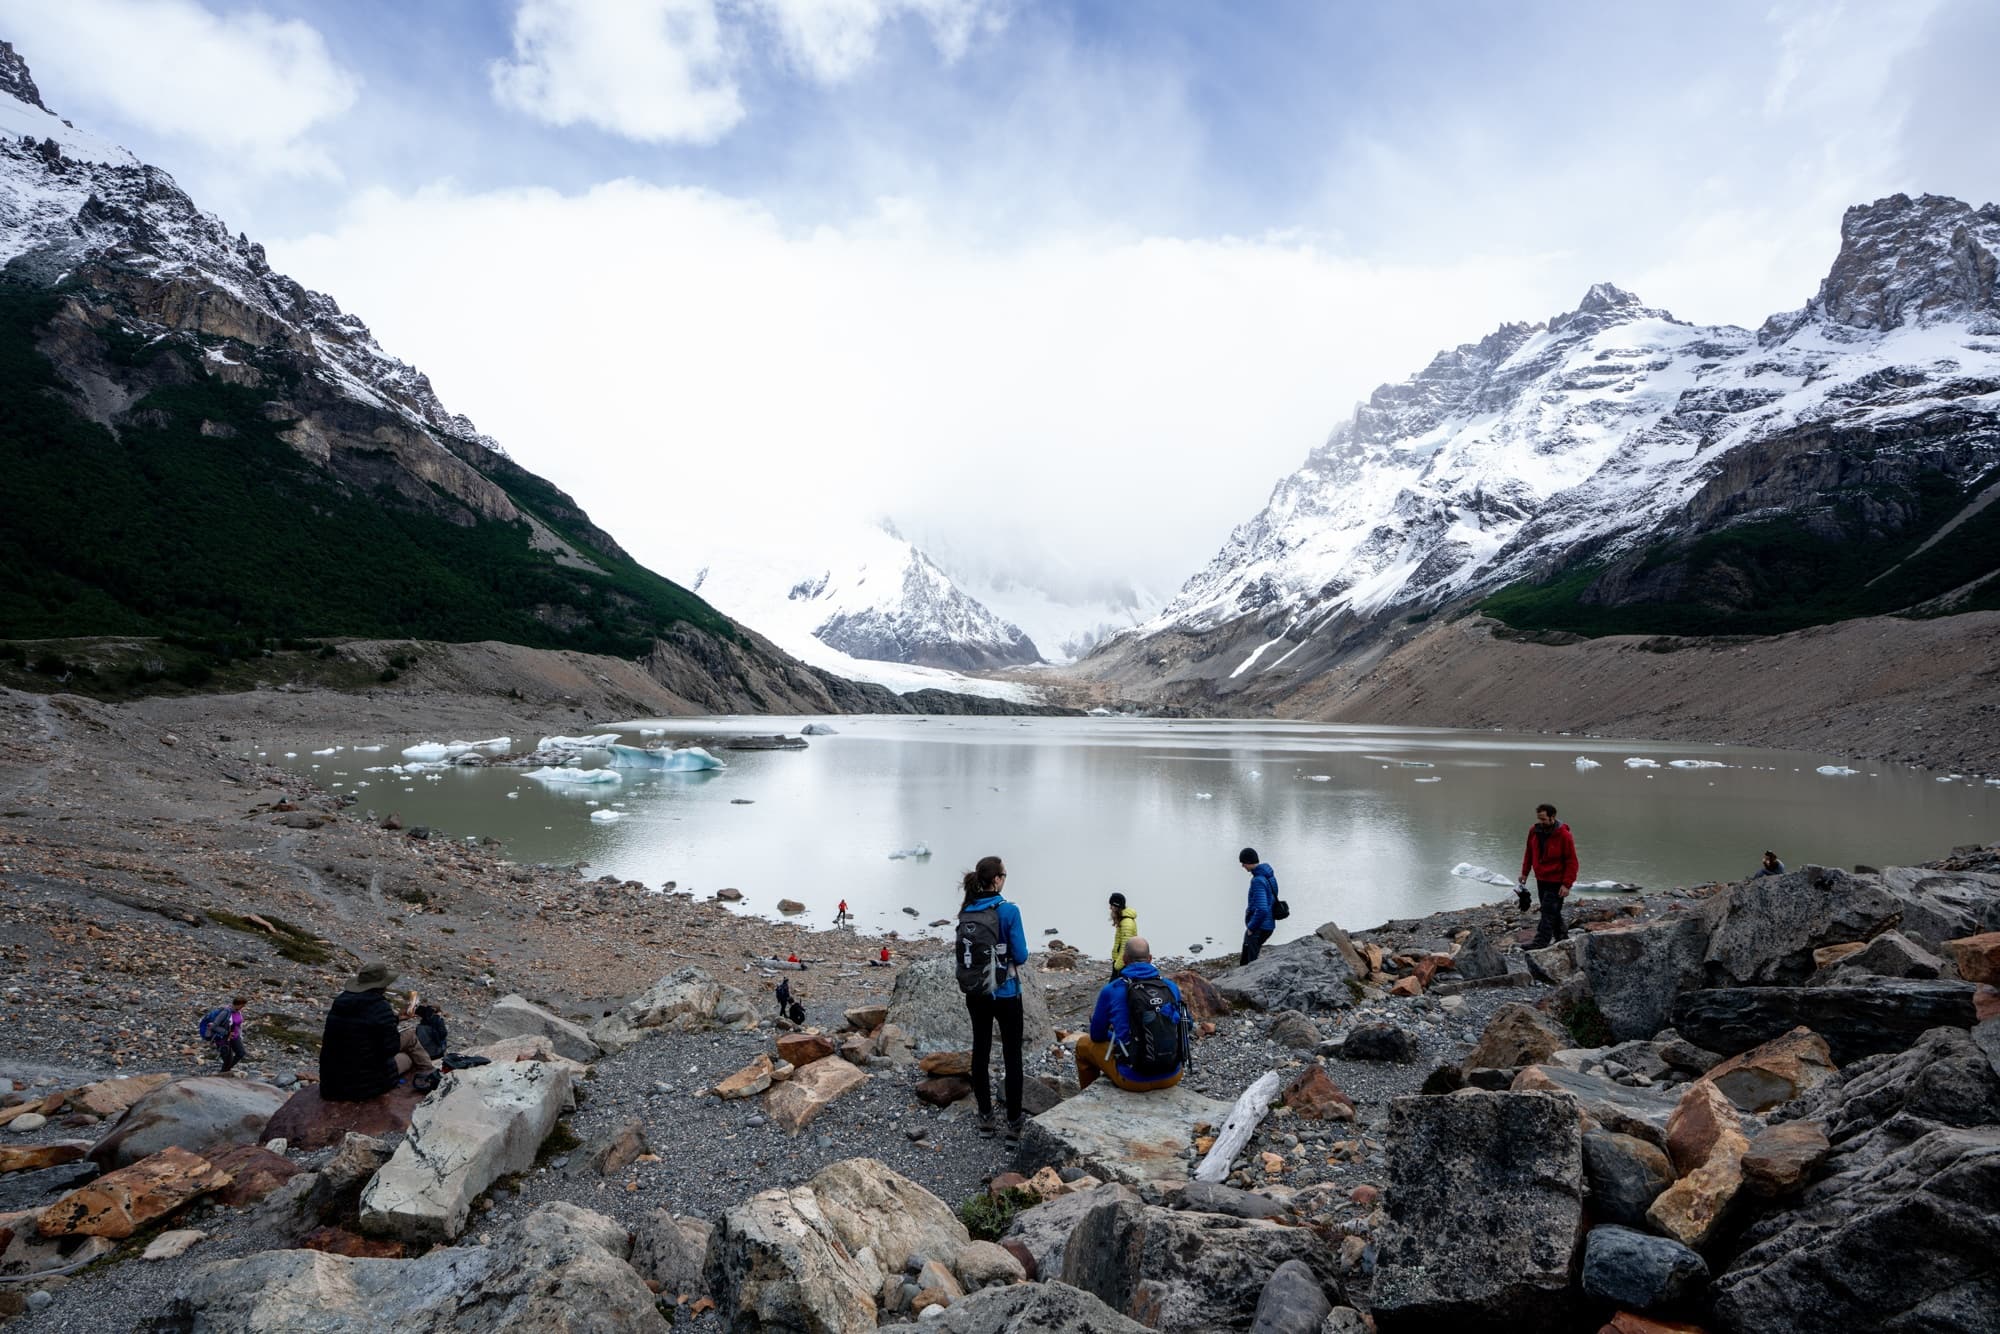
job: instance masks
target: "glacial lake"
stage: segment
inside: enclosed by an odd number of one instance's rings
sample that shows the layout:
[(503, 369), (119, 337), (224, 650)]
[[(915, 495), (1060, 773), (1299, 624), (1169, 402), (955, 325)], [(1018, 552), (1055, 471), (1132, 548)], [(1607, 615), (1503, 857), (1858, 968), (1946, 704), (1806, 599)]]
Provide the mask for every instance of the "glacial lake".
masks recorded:
[[(403, 748), (444, 736), (286, 738), (258, 742), (251, 751), (441, 837), (495, 837), (516, 862), (588, 863), (589, 872), (709, 894), (736, 886), (745, 912), (772, 916), (781, 897), (808, 905), (800, 920), (827, 927), (844, 897), (863, 931), (943, 935), (925, 924), (956, 912), (958, 877), (986, 853), (1002, 855), (1032, 943), (1048, 928), (1097, 957), (1108, 953), (1107, 894), (1122, 890), (1159, 953), (1228, 952), (1239, 946), (1246, 879), (1235, 858), (1246, 843), (1274, 865), (1293, 914), (1276, 939), (1303, 934), (1329, 918), (1354, 928), (1507, 897), (1511, 890), (1452, 874), (1461, 862), (1515, 876), (1536, 802), (1552, 801), (1577, 835), (1583, 879), (1660, 888), (1749, 875), (1768, 846), (1789, 864), (1878, 865), (1935, 859), (1959, 844), (2000, 839), (2000, 784), (1863, 761), (1842, 777), (1816, 772), (1843, 757), (1723, 746), (1498, 733), (1273, 722), (857, 716), (816, 720), (838, 729), (800, 751), (727, 751), (729, 736), (795, 733), (808, 718), (644, 719), (601, 727), (638, 746), (704, 744), (728, 767), (692, 774), (622, 769), (618, 783), (550, 786), (513, 767), (455, 768), (409, 776), (367, 769), (400, 763)], [(921, 843), (929, 856), (891, 859)]]

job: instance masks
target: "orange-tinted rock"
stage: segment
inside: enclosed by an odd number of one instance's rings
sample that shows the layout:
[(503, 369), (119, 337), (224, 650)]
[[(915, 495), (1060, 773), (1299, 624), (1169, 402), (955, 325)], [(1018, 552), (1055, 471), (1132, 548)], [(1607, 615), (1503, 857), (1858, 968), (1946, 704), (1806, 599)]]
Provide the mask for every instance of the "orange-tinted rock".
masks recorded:
[(1847, 942), (1816, 948), (1812, 953), (1815, 967), (1821, 969), (1830, 967), (1866, 949), (1867, 942)]
[(300, 1243), (301, 1247), (329, 1254), (359, 1258), (402, 1258), (406, 1253), (405, 1243), (396, 1240), (364, 1237), (342, 1228), (329, 1226), (320, 1228), (307, 1235)]
[(863, 1033), (871, 1033), (887, 1020), (887, 1007), (883, 1005), (868, 1005), (849, 1009), (844, 1012), (844, 1017), (849, 1027)]
[(283, 1138), (293, 1152), (309, 1152), (341, 1143), (349, 1132), (375, 1138), (409, 1129), (412, 1113), (425, 1096), (406, 1085), (372, 1099), (355, 1102), (321, 1100), (316, 1086), (296, 1092), (267, 1122), (260, 1138), (264, 1141)]
[(1191, 1018), (1198, 1020), (1214, 1019), (1230, 1014), (1230, 1006), (1205, 975), (1190, 970), (1172, 973), (1170, 977), (1180, 991)]
[(1390, 985), (1389, 990), (1390, 995), (1402, 997), (1413, 997), (1423, 994), (1423, 984), (1417, 976), (1411, 975), (1397, 979)]
[(1305, 1067), (1286, 1087), (1281, 1095), (1282, 1104), (1291, 1108), (1303, 1119), (1353, 1121), (1356, 1115), (1354, 1103), (1350, 1097), (1338, 1088), (1323, 1065), (1315, 1063)]
[(765, 1107), (772, 1119), (788, 1132), (797, 1133), (824, 1111), (826, 1107), (848, 1092), (866, 1082), (867, 1076), (853, 1065), (839, 1061), (820, 1061), (801, 1070), (793, 1079), (775, 1087), (766, 1099)]
[(174, 1212), (198, 1197), (228, 1185), (231, 1178), (206, 1159), (178, 1148), (168, 1148), (139, 1162), (107, 1174), (72, 1192), (42, 1211), (36, 1226), (42, 1236), (90, 1235), (118, 1239), (128, 1237), (145, 1224)]
[(83, 1141), (58, 1141), (20, 1147), (0, 1146), (0, 1174), (39, 1169), (78, 1161), (87, 1154), (91, 1144)]
[(206, 1156), (216, 1168), (231, 1175), (231, 1182), (215, 1193), (216, 1202), (231, 1207), (243, 1207), (261, 1200), (305, 1169), (287, 1158), (257, 1145), (239, 1145)]
[(1006, 1191), (1027, 1187), (1028, 1178), (1017, 1172), (1006, 1172), (997, 1175), (988, 1183), (989, 1196), (998, 1200)]
[(719, 1081), (712, 1090), (720, 1097), (726, 1100), (746, 1098), (762, 1092), (772, 1086), (773, 1064), (767, 1055), (759, 1054), (750, 1064)]
[(1975, 987), (1974, 1000), (1975, 1022), (1983, 1022), (2000, 1016), (2000, 987), (1990, 984), (1983, 984)]
[(1945, 942), (1944, 949), (1954, 962), (1961, 978), (1977, 983), (2000, 984), (2000, 932), (1988, 932)]
[(919, 1069), (927, 1075), (944, 1075), (967, 1076), (971, 1069), (971, 1057), (968, 1051), (946, 1051), (924, 1055), (918, 1060)]
[(956, 1075), (939, 1075), (918, 1082), (914, 1087), (915, 1096), (921, 1101), (936, 1107), (946, 1107), (972, 1094), (973, 1090), (969, 1079)]
[(1703, 1327), (1694, 1324), (1656, 1319), (1627, 1312), (1619, 1312), (1599, 1330), (1598, 1334), (1707, 1334)]
[(1765, 1129), (1752, 1138), (1742, 1160), (1743, 1174), (1750, 1188), (1759, 1195), (1773, 1197), (1789, 1195), (1802, 1188), (1830, 1150), (1829, 1139), (1820, 1127), (1808, 1121), (1794, 1121)]
[(1799, 1027), (1709, 1069), (1705, 1078), (1723, 1092), (1735, 1106), (1744, 1111), (1762, 1112), (1786, 1103), (1838, 1075), (1827, 1042), (1806, 1027)]
[(1688, 1087), (1668, 1124), (1668, 1153), (1682, 1176), (1656, 1198), (1646, 1214), (1654, 1228), (1691, 1248), (1700, 1249), (1716, 1231), (1745, 1185), (1742, 1159), (1749, 1145), (1734, 1104), (1706, 1077)]
[(163, 1073), (117, 1078), (101, 1081), (74, 1091), (67, 1096), (73, 1109), (107, 1118), (122, 1113), (141, 1097), (168, 1082), (172, 1076)]
[(1026, 1244), (1016, 1239), (1002, 1239), (998, 1244), (1020, 1262), (1026, 1275), (1027, 1281), (1034, 1282), (1038, 1280), (1038, 1264), (1033, 1253)]
[(832, 1037), (818, 1033), (786, 1033), (776, 1038), (776, 1048), (779, 1057), (797, 1069), (835, 1054), (837, 1045)]
[(1549, 1060), (1554, 1053), (1572, 1045), (1569, 1036), (1554, 1019), (1525, 1004), (1510, 1002), (1499, 1007), (1487, 1023), (1476, 1046), (1461, 1064), (1465, 1067), (1505, 1069), (1529, 1066)]

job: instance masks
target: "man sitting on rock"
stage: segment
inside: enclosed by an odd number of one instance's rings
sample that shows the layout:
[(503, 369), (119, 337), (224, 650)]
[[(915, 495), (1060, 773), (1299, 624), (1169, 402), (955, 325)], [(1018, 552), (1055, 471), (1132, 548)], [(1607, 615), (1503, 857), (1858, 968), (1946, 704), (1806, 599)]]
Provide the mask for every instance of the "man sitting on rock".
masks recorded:
[(1188, 1053), (1190, 1028), (1187, 1009), (1177, 986), (1153, 965), (1148, 941), (1135, 935), (1124, 942), (1124, 967), (1098, 994), (1088, 1038), (1077, 1041), (1076, 1062), (1080, 1088), (1088, 1088), (1102, 1072), (1118, 1088), (1139, 1093), (1171, 1087), (1180, 1082)]
[(386, 988), (398, 975), (384, 962), (366, 962), (329, 1008), (320, 1053), (320, 1098), (331, 1101), (357, 1101), (371, 1099), (394, 1088), (405, 1074), (413, 1073), (412, 1087), (423, 1093), (435, 1088), (439, 1079), (433, 1062), (419, 1040), (415, 1028), (401, 1031), (396, 1010), (385, 997)]

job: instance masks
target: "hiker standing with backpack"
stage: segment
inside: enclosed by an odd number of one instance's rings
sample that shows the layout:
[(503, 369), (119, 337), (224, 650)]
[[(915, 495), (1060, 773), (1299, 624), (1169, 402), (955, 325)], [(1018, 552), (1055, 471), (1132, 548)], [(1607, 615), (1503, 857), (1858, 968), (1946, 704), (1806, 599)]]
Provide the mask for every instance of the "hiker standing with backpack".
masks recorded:
[(1080, 1088), (1088, 1088), (1101, 1073), (1120, 1089), (1140, 1093), (1178, 1085), (1190, 1050), (1190, 1018), (1178, 987), (1152, 964), (1148, 941), (1134, 936), (1123, 943), (1126, 964), (1117, 977), (1100, 990), (1090, 1023), (1090, 1036), (1076, 1043), (1076, 1066)]
[(199, 1026), (199, 1034), (215, 1047), (222, 1062), (221, 1073), (227, 1075), (246, 1055), (242, 1034), (247, 998), (239, 996), (233, 999), (228, 1008), (219, 1007), (204, 1015)]
[(955, 957), (958, 983), (965, 997), (972, 1027), (971, 1079), (977, 1104), (980, 1134), (991, 1136), (996, 1132), (990, 1084), (992, 1029), (997, 1021), (1002, 1042), (1007, 1141), (1016, 1143), (1022, 1135), (1023, 1035), (1023, 1006), (1018, 968), (1028, 957), (1027, 940), (1018, 907), (1001, 896), (1007, 872), (999, 856), (983, 857), (962, 880), (963, 901), (956, 928)]
[(1245, 931), (1240, 960), (1245, 965), (1252, 963), (1259, 957), (1264, 944), (1274, 932), (1278, 916), (1278, 886), (1274, 870), (1269, 864), (1261, 861), (1255, 848), (1245, 846), (1239, 853), (1239, 864), (1250, 876), (1245, 916)]
[(1114, 945), (1111, 957), (1112, 979), (1116, 980), (1126, 961), (1125, 950), (1128, 941), (1136, 935), (1136, 912), (1127, 905), (1126, 896), (1121, 892), (1112, 892), (1109, 897), (1109, 911), (1114, 930)]
[(1540, 918), (1531, 948), (1538, 949), (1567, 938), (1568, 932), (1562, 916), (1563, 899), (1567, 897), (1580, 872), (1574, 838), (1568, 825), (1558, 821), (1556, 808), (1547, 802), (1536, 807), (1536, 822), (1529, 830), (1517, 891), (1525, 900), (1527, 881), (1531, 872), (1535, 878), (1540, 910)]

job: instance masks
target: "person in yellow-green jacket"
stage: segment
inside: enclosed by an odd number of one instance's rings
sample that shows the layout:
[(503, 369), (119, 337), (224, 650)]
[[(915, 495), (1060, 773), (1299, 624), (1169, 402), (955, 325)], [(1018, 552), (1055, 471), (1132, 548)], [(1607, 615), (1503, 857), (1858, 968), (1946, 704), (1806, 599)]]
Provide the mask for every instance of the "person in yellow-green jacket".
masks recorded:
[(1109, 897), (1110, 918), (1114, 926), (1114, 944), (1112, 952), (1112, 975), (1115, 980), (1126, 961), (1124, 956), (1126, 942), (1137, 934), (1136, 911), (1126, 906), (1125, 895), (1115, 891)]

